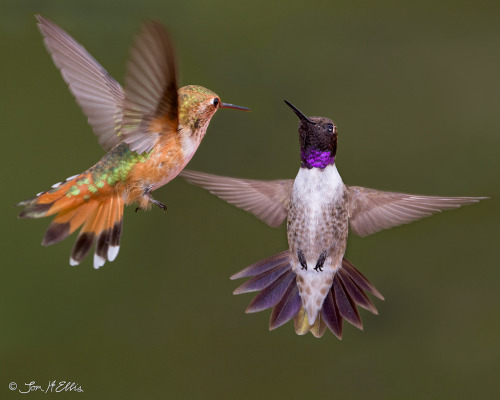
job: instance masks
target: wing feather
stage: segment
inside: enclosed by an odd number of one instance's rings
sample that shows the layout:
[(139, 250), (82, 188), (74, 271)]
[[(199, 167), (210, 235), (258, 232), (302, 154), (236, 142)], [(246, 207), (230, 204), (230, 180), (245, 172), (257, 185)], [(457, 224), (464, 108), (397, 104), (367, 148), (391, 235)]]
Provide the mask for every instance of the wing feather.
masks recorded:
[[(146, 22), (143, 27), (133, 46), (128, 64), (127, 73), (125, 81), (126, 101), (123, 120), (123, 139), (133, 151), (140, 153), (151, 151), (163, 131), (176, 132), (178, 125), (178, 100), (175, 55), (172, 42), (164, 27), (159, 22)], [(150, 128), (153, 120), (160, 120), (161, 124), (154, 124), (162, 129), (156, 132)]]
[(355, 233), (361, 236), (366, 236), (385, 229), (414, 221), (429, 216), (434, 213), (445, 210), (457, 208), (461, 206), (475, 203), (488, 197), (451, 197), (429, 196), (414, 195), (394, 192), (387, 192), (355, 186), (349, 187), (350, 222), (351, 228)]
[(71, 92), (87, 117), (89, 123), (92, 127), (100, 145), (107, 151), (120, 142), (120, 138), (116, 134), (115, 126), (120, 124), (125, 97), (123, 89), (93, 57), (82, 46), (60, 27), (44, 17), (37, 15), (38, 25), (44, 39), (44, 43), (56, 66), (60, 71)]
[(293, 180), (276, 180), (272, 181), (250, 180), (226, 177), (193, 171), (184, 170), (179, 174), (190, 183), (200, 186), (215, 195), (231, 204), (243, 209), (253, 214), (268, 224), (273, 227), (279, 226), (286, 217)]

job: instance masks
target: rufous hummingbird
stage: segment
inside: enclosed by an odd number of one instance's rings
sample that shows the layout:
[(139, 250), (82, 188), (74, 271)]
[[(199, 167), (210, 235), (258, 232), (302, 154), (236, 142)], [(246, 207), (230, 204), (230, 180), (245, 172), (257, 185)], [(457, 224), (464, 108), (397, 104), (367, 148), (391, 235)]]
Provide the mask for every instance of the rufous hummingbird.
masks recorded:
[(205, 135), (209, 122), (219, 108), (250, 109), (222, 102), (217, 94), (203, 87), (192, 85), (177, 88), (176, 62), (172, 42), (164, 27), (158, 22), (145, 23), (132, 48), (123, 89), (89, 53), (65, 31), (44, 17), (37, 15), (38, 25), (49, 53), (86, 116), (106, 154), (100, 161), (84, 172), (70, 177), (33, 198), (19, 203), (25, 209), (20, 213), (19, 218), (38, 218), (57, 214), (44, 236), (42, 245), (55, 244), (82, 227), (71, 253), (70, 265), (78, 265), (96, 242), (93, 264), (96, 269), (116, 258), (119, 250), (124, 204), (138, 203), (138, 208), (145, 209), (154, 204), (166, 210), (164, 204), (152, 198), (151, 193), (174, 178), (192, 158)]
[(342, 334), (343, 318), (361, 330), (363, 326), (357, 305), (377, 315), (377, 310), (365, 292), (384, 299), (378, 290), (344, 257), (348, 235), (348, 226), (357, 235), (366, 236), (381, 230), (416, 220), (442, 210), (450, 209), (477, 202), (485, 197), (446, 197), (424, 196), (382, 191), (354, 186), (346, 186), (339, 175), (335, 162), (337, 146), (337, 129), (331, 119), (320, 117), (307, 117), (290, 103), (286, 102), (299, 118), (299, 133), (301, 165), (295, 180), (260, 181), (225, 177), (185, 170), (180, 175), (190, 182), (206, 189), (222, 199), (253, 214), (275, 228), (287, 219), (288, 250), (256, 263), (233, 275), (231, 279), (252, 277), (234, 291), (235, 294), (260, 291), (247, 308), (247, 312), (255, 312), (273, 307), (269, 328), (275, 329), (293, 318), (296, 334), (304, 334), (310, 331), (315, 337), (321, 337), (328, 327), (340, 340)]

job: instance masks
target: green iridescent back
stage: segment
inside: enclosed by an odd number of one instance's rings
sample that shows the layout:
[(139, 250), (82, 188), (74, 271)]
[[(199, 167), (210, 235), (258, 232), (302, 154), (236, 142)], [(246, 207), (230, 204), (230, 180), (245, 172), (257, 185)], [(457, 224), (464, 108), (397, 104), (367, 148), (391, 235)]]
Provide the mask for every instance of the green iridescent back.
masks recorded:
[(137, 152), (131, 151), (127, 144), (123, 142), (121, 142), (107, 153), (98, 163), (88, 170), (92, 176), (93, 183), (88, 188), (90, 192), (95, 193), (106, 185), (113, 186), (120, 182), (124, 182), (133, 166), (139, 163), (144, 163), (150, 156), (153, 150), (147, 153), (139, 154)]

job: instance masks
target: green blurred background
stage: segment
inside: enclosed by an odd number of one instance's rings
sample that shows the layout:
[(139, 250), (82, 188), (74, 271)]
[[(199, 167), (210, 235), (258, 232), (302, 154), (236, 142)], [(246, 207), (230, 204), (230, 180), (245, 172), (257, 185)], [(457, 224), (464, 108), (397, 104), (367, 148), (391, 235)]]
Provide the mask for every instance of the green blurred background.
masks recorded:
[[(493, 1), (247, 1), (38, 1), (0, 0), (0, 112), (2, 117), (4, 181), (2, 195), (0, 306), (0, 398), (19, 398), (23, 395), (8, 390), (9, 382), (46, 384), (51, 379), (79, 382), (85, 392), (71, 397), (98, 399), (122, 398), (215, 399), (234, 398), (453, 399), (492, 398), (499, 394), (500, 350), (499, 238), (500, 106), (500, 6)], [(154, 18), (168, 26), (175, 41), (180, 62), (181, 84), (200, 84), (216, 91), (224, 101), (252, 107), (252, 114), (226, 110), (218, 112), (189, 168), (221, 174), (262, 179), (293, 178), (298, 170), (297, 118), (282, 101), (288, 98), (306, 114), (332, 117), (339, 129), (338, 168), (346, 183), (388, 190), (441, 195), (489, 195), (493, 199), (365, 238), (351, 237), (346, 256), (380, 289), (387, 301), (376, 301), (379, 317), (363, 311), (364, 333), (346, 324), (343, 341), (328, 333), (321, 339), (296, 336), (290, 323), (269, 333), (269, 311), (245, 316), (244, 310), (252, 295), (232, 296), (236, 283), (227, 278), (244, 266), (286, 249), (285, 226), (273, 230), (257, 219), (176, 178), (154, 196), (169, 205), (166, 215), (158, 209), (135, 215), (133, 206), (126, 209), (121, 251), (116, 261), (95, 272), (88, 257), (78, 268), (67, 265), (74, 237), (48, 249), (39, 245), (49, 220), (19, 221), (12, 205), (95, 163), (103, 154), (89, 126), (46, 52), (35, 24), (34, 12), (40, 12), (66, 29), (119, 81), (123, 81), (128, 50), (142, 20)]]

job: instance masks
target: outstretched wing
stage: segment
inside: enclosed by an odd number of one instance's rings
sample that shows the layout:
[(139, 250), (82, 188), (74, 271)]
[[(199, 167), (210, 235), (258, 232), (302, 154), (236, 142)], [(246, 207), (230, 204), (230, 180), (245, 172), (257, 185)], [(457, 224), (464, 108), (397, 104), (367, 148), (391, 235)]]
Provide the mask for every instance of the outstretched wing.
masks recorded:
[(465, 205), (476, 203), (481, 199), (485, 199), (488, 197), (454, 197), (424, 196), (382, 191), (355, 186), (348, 187), (349, 195), (350, 217), (350, 225), (353, 232), (360, 236), (366, 236), (385, 229), (417, 220), (443, 210), (453, 209)]
[(159, 22), (147, 22), (136, 39), (130, 55), (125, 83), (126, 99), (123, 121), (123, 139), (133, 151), (140, 153), (147, 152), (153, 148), (162, 132), (176, 132), (178, 124), (178, 102), (175, 55), (172, 43), (164, 27)]
[(93, 57), (77, 42), (67, 33), (57, 25), (40, 15), (36, 15), (38, 26), (43, 37), (45, 45), (52, 58), (54, 63), (61, 73), (64, 80), (68, 85), (71, 92), (82, 109), (94, 131), (101, 146), (107, 151), (120, 142), (115, 128), (120, 126), (125, 96), (123, 89)]
[(226, 177), (193, 171), (184, 170), (179, 174), (190, 183), (200, 186), (215, 195), (231, 204), (241, 208), (253, 214), (268, 224), (273, 227), (279, 226), (286, 217), (290, 195), (293, 184), (293, 180), (276, 180), (272, 181), (250, 180)]

